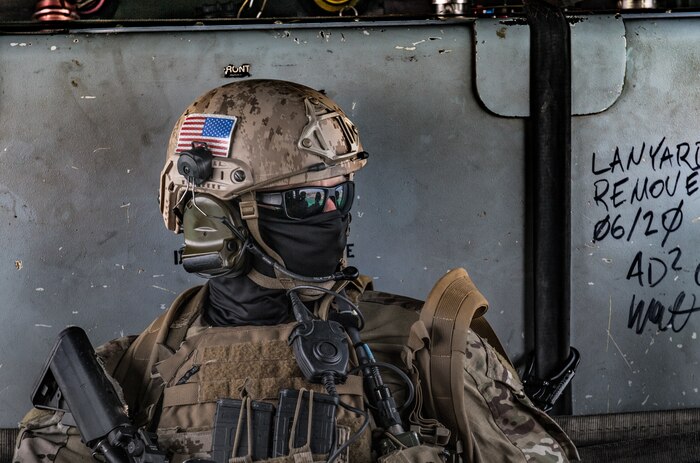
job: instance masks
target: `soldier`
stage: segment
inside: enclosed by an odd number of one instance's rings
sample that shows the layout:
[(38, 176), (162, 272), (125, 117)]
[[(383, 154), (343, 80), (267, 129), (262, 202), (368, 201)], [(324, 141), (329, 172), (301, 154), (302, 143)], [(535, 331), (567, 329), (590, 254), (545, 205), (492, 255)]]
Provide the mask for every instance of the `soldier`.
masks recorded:
[[(339, 107), (324, 94), (299, 84), (270, 80), (247, 80), (219, 87), (198, 98), (179, 119), (172, 133), (160, 184), (160, 207), (167, 229), (185, 236), (180, 259), (184, 269), (207, 278), (206, 285), (183, 292), (164, 315), (153, 322), (140, 336), (117, 340), (97, 350), (108, 372), (121, 385), (133, 424), (156, 431), (159, 443), (173, 463), (189, 460), (303, 462), (327, 461), (368, 462), (519, 461), (566, 461), (576, 453), (568, 438), (525, 398), (516, 375), (484, 340), (465, 328), (465, 337), (475, 349), (464, 356), (485, 373), (475, 383), (486, 392), (476, 391), (485, 419), (465, 437), (464, 429), (448, 429), (438, 423), (439, 413), (420, 407), (433, 399), (414, 384), (421, 374), (410, 360), (409, 335), (418, 319), (421, 302), (371, 291), (371, 280), (346, 265), (345, 252), (354, 193), (353, 175), (368, 162), (356, 128)], [(61, 422), (62, 414), (32, 410), (23, 421), (14, 461), (80, 462), (93, 460), (75, 429)], [(456, 407), (459, 423), (465, 422), (466, 411)], [(235, 413), (235, 424), (223, 419), (228, 412)], [(422, 402), (412, 400), (416, 393), (424, 395)], [(469, 400), (460, 389), (460, 403)], [(381, 374), (376, 360), (384, 361)]]

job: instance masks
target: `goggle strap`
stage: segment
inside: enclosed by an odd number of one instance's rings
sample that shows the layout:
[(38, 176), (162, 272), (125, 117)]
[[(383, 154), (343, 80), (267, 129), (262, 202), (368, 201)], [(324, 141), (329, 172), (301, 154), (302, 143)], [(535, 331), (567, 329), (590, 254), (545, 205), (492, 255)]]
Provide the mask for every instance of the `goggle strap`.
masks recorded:
[[(241, 214), (245, 221), (248, 229), (258, 245), (260, 245), (267, 254), (281, 265), (285, 266), (283, 259), (272, 249), (264, 242), (261, 236), (258, 223), (257, 204), (255, 197), (255, 193), (249, 192), (241, 196)], [(244, 216), (244, 212), (248, 212), (243, 210), (243, 204), (249, 205), (254, 203), (255, 214), (248, 214)], [(250, 209), (248, 206), (246, 209)]]

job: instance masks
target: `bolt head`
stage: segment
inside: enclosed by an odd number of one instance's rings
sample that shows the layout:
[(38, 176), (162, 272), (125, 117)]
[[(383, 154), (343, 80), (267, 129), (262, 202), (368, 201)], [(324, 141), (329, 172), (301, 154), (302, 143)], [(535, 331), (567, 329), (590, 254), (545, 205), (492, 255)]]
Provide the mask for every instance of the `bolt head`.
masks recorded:
[(239, 169), (233, 172), (233, 180), (236, 182), (241, 182), (245, 181), (246, 177), (246, 175), (245, 171)]

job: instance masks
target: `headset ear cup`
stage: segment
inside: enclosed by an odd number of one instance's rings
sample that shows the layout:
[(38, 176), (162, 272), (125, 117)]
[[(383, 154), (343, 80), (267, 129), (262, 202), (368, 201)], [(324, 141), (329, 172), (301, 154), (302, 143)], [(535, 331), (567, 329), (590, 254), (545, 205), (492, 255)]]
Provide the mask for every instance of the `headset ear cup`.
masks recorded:
[(183, 229), (185, 237), (185, 246), (182, 253), (182, 263), (185, 270), (191, 273), (196, 273), (204, 277), (217, 277), (221, 276), (236, 277), (248, 272), (250, 268), (250, 260), (245, 244), (230, 227), (236, 227), (244, 237), (248, 235), (239, 213), (232, 204), (209, 195), (193, 195), (184, 208), (183, 219)]

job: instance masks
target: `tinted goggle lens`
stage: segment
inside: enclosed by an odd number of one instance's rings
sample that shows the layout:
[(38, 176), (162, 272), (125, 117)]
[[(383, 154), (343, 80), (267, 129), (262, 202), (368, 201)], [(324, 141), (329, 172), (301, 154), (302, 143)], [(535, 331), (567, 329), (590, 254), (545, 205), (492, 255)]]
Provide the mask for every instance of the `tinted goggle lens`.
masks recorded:
[(312, 186), (295, 188), (281, 192), (269, 193), (262, 193), (258, 195), (258, 201), (269, 206), (274, 206), (284, 211), (287, 217), (294, 219), (304, 219), (319, 214), (324, 210), (326, 202), (330, 198), (341, 213), (345, 214), (350, 210), (354, 193), (354, 182), (348, 181), (332, 187), (320, 187)]

